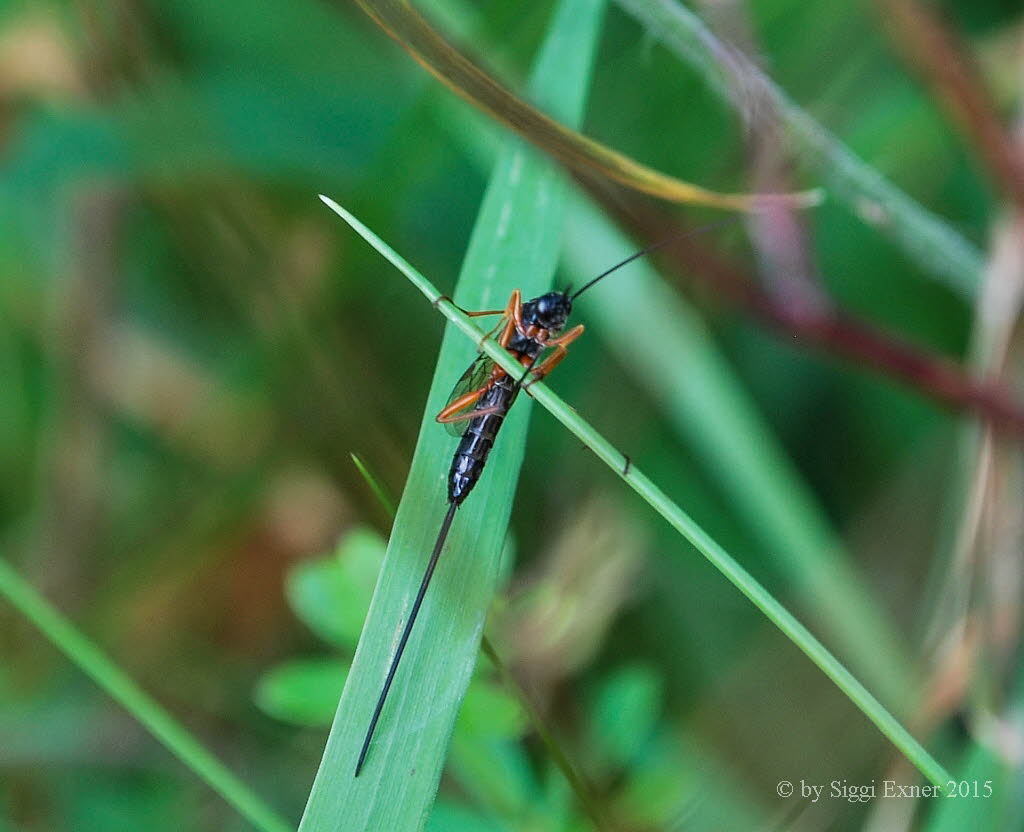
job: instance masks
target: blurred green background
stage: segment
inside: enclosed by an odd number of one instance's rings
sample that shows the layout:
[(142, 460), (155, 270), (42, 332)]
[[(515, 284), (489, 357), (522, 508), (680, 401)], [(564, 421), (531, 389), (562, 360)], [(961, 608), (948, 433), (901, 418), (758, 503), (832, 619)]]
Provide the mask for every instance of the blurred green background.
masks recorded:
[[(443, 327), (429, 304), (315, 198), (333, 195), (445, 290), (451, 290), (488, 174), (477, 153), (487, 128), (349, 3), (304, 0), (7, 2), (0, 13), (0, 553), (275, 808), (297, 822), (314, 775), (360, 619), (391, 518), (350, 459), (355, 452), (391, 496), (400, 496)], [(780, 442), (815, 522), (834, 531), (922, 686), (897, 712), (956, 775), (982, 772), (1004, 786), (969, 825), (937, 801), (803, 802), (777, 797), (777, 781), (914, 781), (873, 726), (726, 582), (678, 538), (542, 410), (536, 410), (510, 533), (517, 561), (490, 628), (505, 657), (555, 723), (560, 740), (624, 829), (1009, 828), (1021, 818), (1019, 643), (1019, 457), (1014, 441), (973, 439), (965, 420), (910, 389), (769, 330), (694, 274), (666, 274), (698, 312), (738, 389), (763, 422), (750, 442)], [(0, 600), (0, 830), (243, 829), (247, 824)], [(718, 14), (745, 23), (772, 78), (867, 162), (984, 250), (1003, 209), (973, 149), (892, 45), (878, 5), (758, 0)], [(720, 190), (751, 190), (743, 125), (697, 77), (612, 3), (595, 67), (584, 132), (671, 174)], [(695, 430), (680, 431), (668, 407), (597, 334), (579, 340), (551, 385), (627, 453), (780, 598), (808, 619), (761, 528), (741, 511)], [(508, 691), (484, 668), (467, 701), (430, 829), (585, 829), (589, 827)], [(838, 305), (938, 356), (965, 362), (977, 337), (971, 304), (936, 282), (834, 199), (805, 216), (812, 274)], [(519, 90), (552, 4), (434, 0), (418, 7)], [(1019, 107), (1023, 24), (1018, 3), (944, 3), (1007, 124)], [(705, 217), (606, 191), (605, 201), (655, 236), (668, 224)], [(755, 275), (759, 254), (737, 227), (698, 241)], [(986, 460), (989, 491), (970, 478), (977, 458)], [(1014, 383), (1014, 342), (1004, 362)]]

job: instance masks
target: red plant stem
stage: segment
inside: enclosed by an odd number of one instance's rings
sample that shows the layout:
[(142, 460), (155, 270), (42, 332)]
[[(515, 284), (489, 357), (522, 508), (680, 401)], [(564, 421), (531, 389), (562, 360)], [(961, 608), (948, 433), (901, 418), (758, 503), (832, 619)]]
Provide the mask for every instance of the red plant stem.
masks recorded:
[[(993, 428), (1008, 435), (1024, 437), (1024, 409), (1001, 384), (973, 377), (957, 362), (924, 350), (855, 316), (836, 308), (827, 298), (816, 292), (800, 298), (790, 294), (776, 298), (754, 285), (741, 268), (707, 246), (699, 237), (665, 249), (664, 254), (678, 272), (697, 277), (716, 299), (727, 302), (771, 330), (835, 356), (851, 360), (957, 412), (973, 412), (991, 422)], [(612, 196), (603, 188), (584, 182), (593, 195), (643, 242), (663, 239), (679, 229), (634, 201), (624, 205), (621, 195)]]
[(997, 116), (998, 112), (970, 54), (956, 31), (936, 9), (916, 0), (875, 0), (882, 16), (892, 33), (894, 44), (906, 57), (911, 67), (929, 87), (957, 124), (987, 169), (992, 183), (1024, 214), (1024, 162), (1007, 129)]
[(904, 341), (833, 308), (812, 312), (793, 312), (760, 293), (751, 292), (747, 300), (747, 308), (778, 331), (804, 340), (836, 355), (842, 356), (902, 382), (908, 387), (955, 410), (971, 410), (992, 421), (994, 427), (1024, 438), (1024, 409), (999, 385), (973, 379), (960, 365), (917, 348)]

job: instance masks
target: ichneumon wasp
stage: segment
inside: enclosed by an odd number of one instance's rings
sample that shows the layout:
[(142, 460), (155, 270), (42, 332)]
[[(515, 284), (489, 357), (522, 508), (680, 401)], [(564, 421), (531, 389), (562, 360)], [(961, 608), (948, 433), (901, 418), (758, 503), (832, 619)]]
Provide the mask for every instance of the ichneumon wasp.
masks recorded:
[(453, 457), (448, 478), (448, 507), (409, 615), (392, 658), (356, 763), (355, 776), (360, 774), (386, 700), (457, 510), (478, 482), (502, 424), (520, 390), (545, 377), (565, 358), (568, 346), (585, 331), (582, 323), (564, 332), (575, 299), (604, 278), (636, 259), (672, 243), (736, 221), (729, 219), (678, 234), (634, 253), (589, 281), (573, 294), (569, 286), (563, 291), (553, 291), (524, 302), (519, 288), (513, 291), (504, 309), (474, 311), (460, 310), (469, 317), (501, 316), (497, 324), (487, 335), (514, 356), (524, 367), (520, 378), (514, 378), (482, 351), (456, 384), (446, 405), (435, 417), (451, 434), (462, 437)]

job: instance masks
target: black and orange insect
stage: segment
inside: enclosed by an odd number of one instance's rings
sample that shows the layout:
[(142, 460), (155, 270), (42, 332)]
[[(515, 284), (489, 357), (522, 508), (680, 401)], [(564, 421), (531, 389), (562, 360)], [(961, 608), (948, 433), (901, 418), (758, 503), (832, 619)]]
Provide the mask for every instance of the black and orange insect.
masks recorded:
[(524, 302), (520, 290), (514, 290), (505, 309), (477, 311), (460, 310), (470, 317), (501, 315), (499, 322), (488, 334), (521, 363), (524, 369), (519, 379), (512, 377), (486, 354), (481, 353), (456, 384), (447, 404), (436, 417), (453, 434), (462, 437), (453, 457), (448, 479), (448, 508), (395, 653), (392, 659), (356, 764), (355, 776), (359, 775), (365, 761), (373, 735), (423, 600), (439, 559), (457, 510), (479, 480), (504, 419), (521, 389), (545, 376), (565, 358), (568, 346), (584, 332), (584, 325), (578, 325), (563, 333), (576, 298), (606, 276), (636, 259), (679, 239), (731, 222), (727, 220), (675, 236), (637, 252), (598, 275), (574, 293), (554, 291)]

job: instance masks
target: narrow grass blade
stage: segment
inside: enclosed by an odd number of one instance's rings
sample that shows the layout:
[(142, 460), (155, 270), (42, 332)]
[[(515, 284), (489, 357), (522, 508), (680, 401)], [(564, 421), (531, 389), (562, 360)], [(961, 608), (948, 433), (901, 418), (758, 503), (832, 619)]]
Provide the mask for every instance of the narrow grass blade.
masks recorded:
[[(705, 557), (836, 684), (839, 688), (919, 770), (927, 778), (942, 790), (948, 778), (947, 772), (858, 680), (828, 651), (826, 647), (677, 505), (635, 466), (629, 466), (627, 458), (593, 428), (571, 407), (541, 382), (529, 387), (529, 395), (544, 407), (623, 479)], [(326, 203), (403, 273), (470, 340), (479, 343), (485, 334), (452, 304), (444, 299), (435, 287), (363, 224), (331, 200), (322, 197)], [(483, 342), (483, 350), (509, 373), (514, 373), (519, 365), (513, 357), (492, 341)]]
[(832, 191), (855, 215), (875, 226), (901, 246), (924, 270), (966, 298), (974, 297), (980, 287), (983, 259), (978, 250), (941, 219), (932, 214), (862, 160), (798, 106), (764, 72), (735, 49), (718, 40), (697, 15), (674, 0), (617, 0), (617, 4), (641, 23), (654, 38), (703, 75), (710, 88), (743, 115), (754, 103), (777, 114), (798, 154), (813, 168), (822, 172)]
[[(891, 706), (903, 705), (913, 686), (911, 666), (899, 648), (895, 628), (876, 603), (809, 492), (716, 347), (709, 331), (678, 294), (664, 284), (649, 261), (638, 260), (583, 300), (585, 319), (652, 394), (671, 423), (691, 444), (734, 509), (773, 557), (780, 571), (843, 653)], [(636, 251), (637, 247), (588, 199), (576, 193), (571, 201), (566, 232), (565, 259), (571, 278), (576, 284)]]
[(396, 512), (396, 508), (393, 500), (382, 483), (379, 480), (369, 469), (360, 457), (356, 453), (351, 453), (350, 456), (357, 469), (389, 516), (393, 518)]
[(78, 667), (89, 676), (188, 767), (257, 828), (266, 832), (285, 832), (294, 828), (282, 818), (211, 754), (181, 725), (148, 695), (9, 566), (5, 560), (0, 559), (0, 593)]
[[(300, 828), (302, 832), (421, 829), (437, 788), (452, 727), (478, 653), (483, 624), (499, 573), (499, 560), (525, 445), (529, 401), (518, 402), (509, 415), (484, 477), (455, 517), (450, 538), (427, 596), (359, 779), (353, 779), (353, 767), (389, 661), (446, 508), (446, 475), (455, 443), (434, 421), (452, 386), (474, 355), (474, 347), (450, 327), (444, 338), (413, 461), (371, 607)], [(472, 308), (503, 307), (513, 286), (531, 296), (549, 288), (559, 254), (567, 183), (557, 167), (516, 139), (510, 139), (499, 157), (475, 227), (456, 292), (459, 303)], [(536, 103), (567, 123), (579, 123), (603, 6), (600, 0), (562, 0), (529, 85)]]

